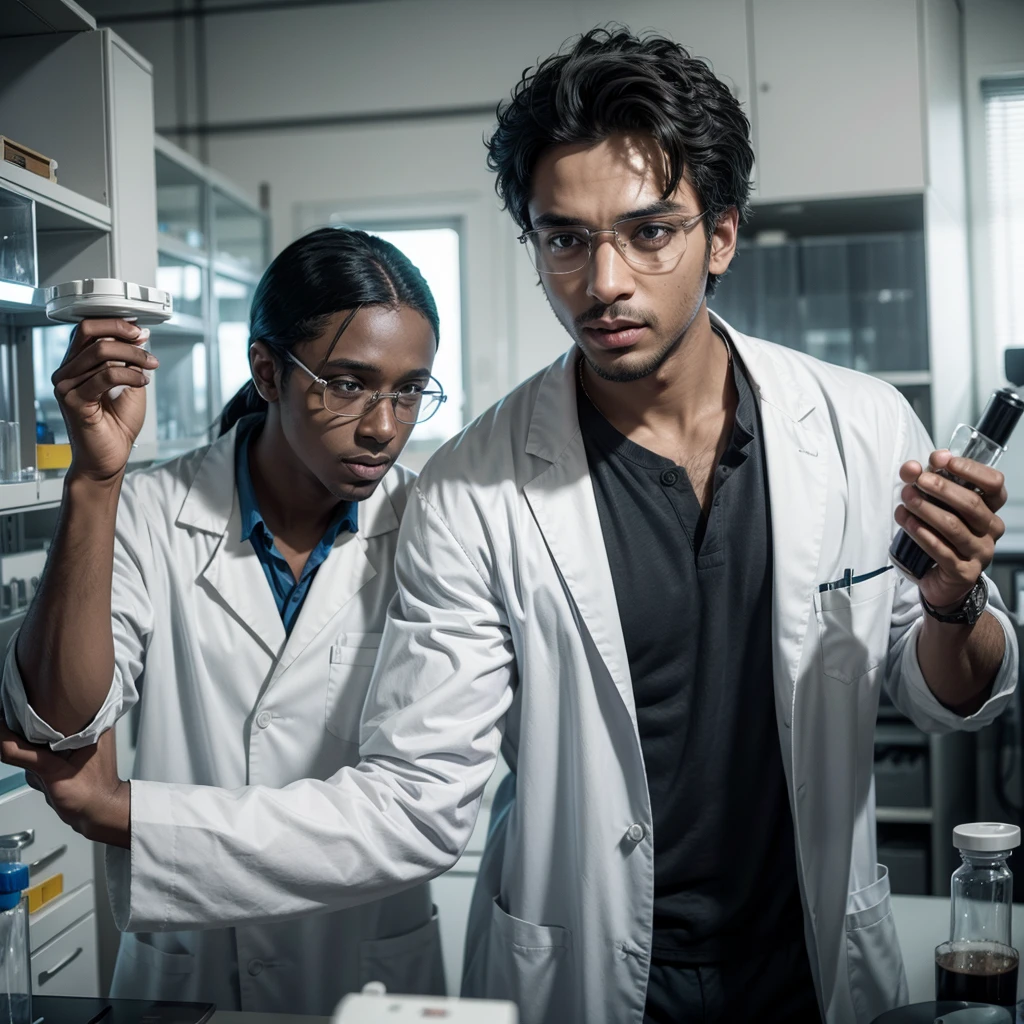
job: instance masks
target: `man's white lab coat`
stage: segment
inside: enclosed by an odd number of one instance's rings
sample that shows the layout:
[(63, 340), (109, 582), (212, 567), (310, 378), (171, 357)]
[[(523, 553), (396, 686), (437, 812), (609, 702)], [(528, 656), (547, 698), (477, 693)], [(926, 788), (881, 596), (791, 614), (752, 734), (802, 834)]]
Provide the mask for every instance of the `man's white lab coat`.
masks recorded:
[[(326, 781), (305, 781), (278, 791), (254, 787), (234, 793), (132, 782), (133, 854), (121, 857), (120, 922), (134, 929), (180, 928), (291, 915), (390, 894), (451, 867), (470, 838), (484, 788), (501, 749), (516, 776), (514, 795), (495, 820), (470, 920), (464, 993), (515, 999), (524, 1024), (641, 1024), (651, 943), (655, 842), (627, 658), (575, 405), (575, 353), (571, 352), (490, 410), (431, 459), (410, 496), (397, 555), (398, 596), (390, 611), (361, 726), (361, 762)], [(978, 729), (1005, 708), (1015, 685), (1019, 654), (1004, 606), (993, 587), (989, 606), (1006, 634), (1006, 652), (989, 700), (977, 714), (963, 720), (937, 703), (922, 675), (915, 648), (923, 614), (917, 588), (890, 571), (847, 589), (818, 593), (820, 583), (886, 566), (903, 461), (927, 459), (932, 444), (903, 397), (884, 383), (736, 333), (728, 331), (759, 396), (773, 527), (773, 668), (777, 726), (792, 807), (808, 949), (821, 1005), (830, 1023), (867, 1021), (907, 996), (885, 871), (877, 865), (872, 768), (876, 711), (882, 686), (907, 715), (925, 730)]]

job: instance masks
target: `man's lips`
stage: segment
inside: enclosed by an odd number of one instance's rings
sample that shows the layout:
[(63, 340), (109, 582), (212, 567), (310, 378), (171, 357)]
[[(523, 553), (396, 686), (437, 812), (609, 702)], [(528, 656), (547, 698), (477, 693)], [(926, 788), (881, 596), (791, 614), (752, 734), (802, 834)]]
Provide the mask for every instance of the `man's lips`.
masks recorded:
[(608, 322), (598, 321), (592, 321), (584, 326), (585, 336), (596, 346), (607, 349), (618, 349), (632, 346), (637, 343), (648, 329), (646, 325), (630, 321), (617, 320)]
[(391, 459), (377, 460), (365, 459), (347, 459), (341, 461), (351, 474), (360, 479), (368, 481), (375, 481), (381, 479), (391, 464)]

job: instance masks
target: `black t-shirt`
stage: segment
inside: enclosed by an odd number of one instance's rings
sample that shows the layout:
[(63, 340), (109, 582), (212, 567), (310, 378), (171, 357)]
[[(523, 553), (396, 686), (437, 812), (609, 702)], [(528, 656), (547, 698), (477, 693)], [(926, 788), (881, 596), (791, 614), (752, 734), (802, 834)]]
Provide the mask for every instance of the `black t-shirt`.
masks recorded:
[(769, 500), (758, 411), (753, 391), (737, 359), (732, 362), (739, 399), (730, 442), (715, 470), (713, 498), (706, 518), (684, 468), (626, 439), (596, 410), (578, 383), (579, 415), (625, 641), (652, 810), (655, 878), (653, 956), (658, 961), (690, 964), (715, 963), (744, 955), (750, 942), (802, 942), (803, 922), (796, 870), (792, 819), (782, 763), (774, 700), (772, 662), (772, 560)]

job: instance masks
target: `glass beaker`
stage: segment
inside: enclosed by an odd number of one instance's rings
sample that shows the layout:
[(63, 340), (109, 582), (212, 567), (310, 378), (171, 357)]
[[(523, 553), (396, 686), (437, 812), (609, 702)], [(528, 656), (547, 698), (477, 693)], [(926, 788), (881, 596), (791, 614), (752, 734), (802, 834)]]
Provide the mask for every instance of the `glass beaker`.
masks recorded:
[(963, 863), (953, 874), (951, 880), (951, 916), (950, 939), (935, 949), (936, 1000), (962, 1000), (1012, 1007), (1016, 1004), (1019, 954), (1012, 944), (1011, 925), (1013, 877), (1007, 863), (1013, 849), (1020, 845), (1020, 827), (997, 823), (971, 823), (954, 828), (954, 844), (960, 851)]
[(0, 482), (20, 482), (22, 478), (20, 441), (20, 429), (18, 421), (10, 421), (0, 420)]

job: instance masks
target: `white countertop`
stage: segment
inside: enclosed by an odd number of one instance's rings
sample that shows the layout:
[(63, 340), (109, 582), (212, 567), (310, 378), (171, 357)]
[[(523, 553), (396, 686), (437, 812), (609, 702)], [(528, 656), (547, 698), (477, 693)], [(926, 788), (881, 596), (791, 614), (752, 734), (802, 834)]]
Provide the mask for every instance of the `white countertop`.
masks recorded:
[(211, 1024), (329, 1024), (331, 1018), (311, 1015), (258, 1013), (252, 1012), (216, 1011), (211, 1019)]

